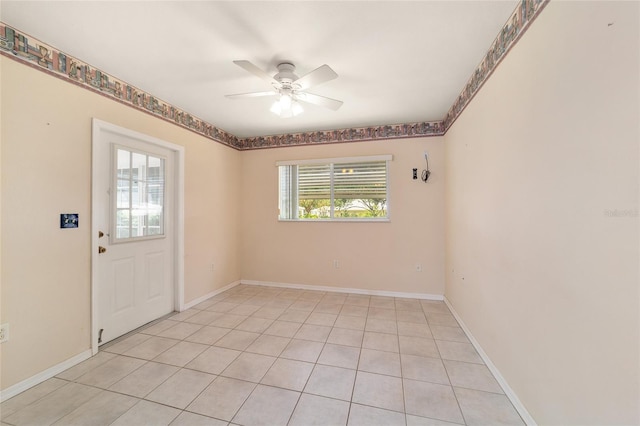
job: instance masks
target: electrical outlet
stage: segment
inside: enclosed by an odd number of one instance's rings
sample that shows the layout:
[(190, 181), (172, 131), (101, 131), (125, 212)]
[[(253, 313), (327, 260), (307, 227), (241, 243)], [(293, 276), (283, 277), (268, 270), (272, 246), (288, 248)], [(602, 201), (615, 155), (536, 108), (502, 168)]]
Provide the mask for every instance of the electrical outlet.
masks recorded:
[(0, 327), (0, 343), (3, 343), (9, 340), (9, 325), (8, 323), (6, 324), (2, 324)]
[(422, 265), (420, 264), (416, 264), (415, 267), (416, 272), (422, 272)]
[(210, 266), (210, 271), (213, 272), (214, 272), (215, 268), (215, 264), (213, 263), (211, 263)]
[(333, 265), (335, 269), (339, 269), (340, 268), (340, 264), (339, 260), (335, 260), (335, 258), (333, 261)]

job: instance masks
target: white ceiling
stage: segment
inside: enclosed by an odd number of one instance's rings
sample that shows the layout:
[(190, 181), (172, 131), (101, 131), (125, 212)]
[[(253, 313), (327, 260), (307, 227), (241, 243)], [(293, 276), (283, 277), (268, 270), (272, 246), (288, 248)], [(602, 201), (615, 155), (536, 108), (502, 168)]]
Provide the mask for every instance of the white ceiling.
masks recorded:
[[(515, 0), (482, 1), (217, 1), (1, 1), (0, 20), (17, 29), (147, 92), (241, 138), (296, 132), (442, 120), (493, 41), (519, 2)], [(284, 60), (294, 62), (299, 77), (325, 63), (340, 75), (337, 79), (315, 87), (310, 92), (344, 101), (343, 107), (336, 112), (305, 103), (305, 114), (284, 120), (268, 112), (274, 98), (226, 99), (227, 94), (269, 90), (268, 84), (235, 65), (232, 60), (248, 60), (272, 74), (276, 73), (276, 65)]]

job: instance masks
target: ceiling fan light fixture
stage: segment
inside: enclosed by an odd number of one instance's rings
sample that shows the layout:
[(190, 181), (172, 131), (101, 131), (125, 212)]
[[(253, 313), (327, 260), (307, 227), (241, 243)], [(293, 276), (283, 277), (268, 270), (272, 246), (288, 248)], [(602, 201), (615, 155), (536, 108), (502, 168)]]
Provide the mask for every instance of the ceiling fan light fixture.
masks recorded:
[(291, 96), (287, 94), (283, 94), (280, 98), (280, 104), (283, 111), (285, 111), (291, 109), (292, 100)]
[(270, 111), (282, 118), (290, 118), (301, 114), (305, 111), (299, 101), (321, 106), (336, 111), (342, 106), (343, 102), (338, 100), (306, 92), (310, 88), (334, 79), (339, 76), (326, 64), (319, 67), (301, 77), (294, 74), (295, 66), (288, 61), (277, 65), (278, 73), (272, 76), (247, 60), (239, 60), (234, 63), (254, 75), (269, 83), (273, 90), (260, 92), (242, 93), (225, 96), (232, 99), (250, 98), (266, 96), (278, 96), (278, 100), (272, 104)]
[(272, 105), (270, 109), (271, 112), (279, 116), (280, 116), (282, 112), (282, 108), (279, 100), (276, 100)]
[(304, 112), (304, 110), (301, 104), (296, 101), (294, 101), (291, 107), (291, 109), (294, 117)]
[(302, 106), (288, 94), (283, 94), (278, 100), (274, 102), (270, 109), (271, 112), (283, 118), (288, 118), (296, 116), (302, 113), (304, 110)]

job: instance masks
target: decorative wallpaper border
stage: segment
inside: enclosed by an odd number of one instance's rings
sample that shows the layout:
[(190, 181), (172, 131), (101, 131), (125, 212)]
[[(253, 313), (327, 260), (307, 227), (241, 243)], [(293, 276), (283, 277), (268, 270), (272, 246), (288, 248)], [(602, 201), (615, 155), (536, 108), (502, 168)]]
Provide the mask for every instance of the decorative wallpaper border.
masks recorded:
[(551, 0), (521, 0), (521, 4), (515, 10), (494, 41), (483, 59), (470, 78), (459, 96), (451, 107), (443, 120), (445, 132), (448, 130), (472, 99), (493, 72), (497, 66), (524, 33), (529, 26), (547, 4)]
[(440, 136), (444, 134), (444, 125), (442, 121), (428, 122), (379, 126), (371, 127), (353, 128), (325, 131), (305, 132), (299, 133), (245, 138), (241, 142), (241, 149), (273, 148), (278, 147), (304, 145), (338, 143), (394, 139), (414, 137)]
[(508, 52), (550, 0), (522, 0), (520, 4), (508, 20), (443, 120), (437, 121), (307, 132), (245, 138), (239, 138), (162, 100), (80, 60), (64, 53), (47, 44), (26, 35), (0, 21), (0, 54), (16, 60), (82, 87), (187, 129), (215, 141), (239, 150), (259, 149), (291, 146), (342, 143), (361, 141), (386, 140), (414, 137), (443, 136)]
[(0, 21), (0, 54), (23, 62), (31, 66), (63, 79), (79, 86), (93, 91), (197, 133), (223, 144), (237, 149), (241, 146), (239, 138), (160, 99), (80, 60), (64, 53), (34, 38), (31, 38), (6, 24)]

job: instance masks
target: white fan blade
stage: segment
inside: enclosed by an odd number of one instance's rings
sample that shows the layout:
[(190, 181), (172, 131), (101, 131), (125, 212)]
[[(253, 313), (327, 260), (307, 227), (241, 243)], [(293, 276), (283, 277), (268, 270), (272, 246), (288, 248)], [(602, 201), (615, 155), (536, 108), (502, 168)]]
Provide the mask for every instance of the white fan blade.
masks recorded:
[(254, 92), (237, 94), (225, 95), (225, 97), (232, 99), (247, 98), (260, 97), (277, 95), (278, 93), (275, 91), (265, 91), (263, 92)]
[(245, 60), (238, 60), (233, 62), (250, 73), (264, 80), (270, 84), (276, 86), (274, 87), (279, 87), (280, 83), (271, 76), (261, 69), (250, 62)]
[(312, 71), (301, 77), (292, 83), (293, 86), (298, 85), (300, 88), (297, 90), (303, 90), (337, 78), (338, 76), (329, 66), (325, 64)]
[(298, 100), (309, 103), (325, 107), (335, 111), (338, 110), (342, 106), (343, 102), (341, 101), (326, 97), (309, 93), (303, 92), (296, 92), (295, 96)]

